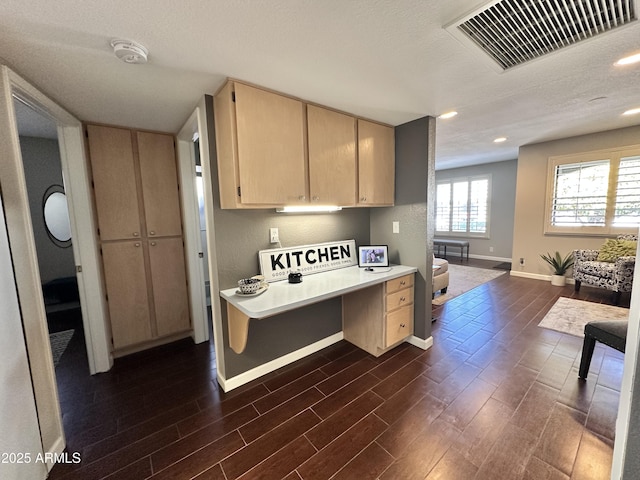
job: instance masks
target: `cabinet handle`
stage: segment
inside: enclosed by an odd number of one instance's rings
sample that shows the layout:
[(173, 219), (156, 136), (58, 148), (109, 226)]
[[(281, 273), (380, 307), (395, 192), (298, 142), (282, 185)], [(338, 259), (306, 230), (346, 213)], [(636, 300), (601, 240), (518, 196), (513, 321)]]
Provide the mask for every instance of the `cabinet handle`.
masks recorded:
[(400, 300), (402, 302), (404, 302), (406, 300), (405, 297), (401, 297)]
[(156, 242), (151, 242), (151, 244), (150, 242), (151, 246), (156, 246)]
[(137, 242), (133, 245), (136, 247), (140, 247), (140, 243), (138, 242)]
[(317, 196), (313, 196), (313, 201), (318, 201), (319, 199), (319, 197)]
[(299, 198), (299, 200), (304, 201), (306, 198), (306, 196), (304, 195), (300, 195)]
[(360, 200), (363, 202), (367, 201), (367, 197), (366, 196), (362, 196)]
[(399, 283), (401, 284), (399, 285), (404, 286), (406, 282), (404, 280)]
[(155, 231), (150, 231), (149, 234), (153, 236), (154, 234), (155, 236)]
[(407, 326), (403, 323), (401, 324), (400, 325), (401, 328), (405, 328)]
[(136, 237), (140, 236), (139, 235), (139, 233), (137, 232), (133, 232), (133, 236)]

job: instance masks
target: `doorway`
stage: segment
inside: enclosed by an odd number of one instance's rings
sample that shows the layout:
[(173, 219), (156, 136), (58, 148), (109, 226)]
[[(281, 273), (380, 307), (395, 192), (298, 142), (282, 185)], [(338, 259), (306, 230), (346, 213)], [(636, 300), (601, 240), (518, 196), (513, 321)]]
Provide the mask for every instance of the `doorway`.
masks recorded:
[(59, 381), (62, 367), (66, 366), (74, 371), (74, 375), (89, 375), (86, 347), (74, 256), (65, 185), (62, 169), (56, 122), (34, 109), (15, 94), (14, 105), (31, 219), (47, 321), (47, 325), (54, 367)]

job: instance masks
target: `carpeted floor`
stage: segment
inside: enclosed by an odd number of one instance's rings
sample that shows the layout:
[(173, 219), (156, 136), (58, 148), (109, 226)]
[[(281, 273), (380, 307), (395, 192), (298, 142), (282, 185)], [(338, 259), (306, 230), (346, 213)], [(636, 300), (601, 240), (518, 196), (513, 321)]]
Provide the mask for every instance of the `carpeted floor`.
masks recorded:
[(67, 330), (53, 333), (50, 334), (50, 341), (54, 365), (57, 366), (68, 345), (74, 334), (74, 329)]
[(560, 297), (545, 316), (538, 326), (545, 328), (580, 337), (584, 337), (584, 327), (588, 322), (598, 320), (627, 320), (629, 315), (629, 309), (620, 307), (574, 299), (564, 297)]
[(435, 305), (441, 305), (447, 301), (500, 276), (507, 272), (502, 270), (487, 269), (456, 265), (449, 262), (449, 286), (445, 295), (437, 292), (435, 297), (431, 303)]

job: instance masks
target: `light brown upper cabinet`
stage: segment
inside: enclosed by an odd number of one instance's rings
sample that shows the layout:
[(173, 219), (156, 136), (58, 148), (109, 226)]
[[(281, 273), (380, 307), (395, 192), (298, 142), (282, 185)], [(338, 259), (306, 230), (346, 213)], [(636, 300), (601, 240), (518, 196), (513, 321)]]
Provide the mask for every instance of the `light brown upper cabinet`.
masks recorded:
[[(214, 97), (214, 109), (217, 157), (221, 208), (270, 208), (287, 205), (393, 206), (395, 161), (393, 128), (348, 115), (235, 81), (229, 80)], [(356, 136), (356, 120), (364, 131)]]
[(358, 119), (358, 146), (359, 158), (358, 173), (359, 183), (358, 203), (362, 206), (378, 206), (393, 205), (394, 201), (395, 173), (395, 148), (394, 129), (380, 124)]
[(355, 205), (357, 193), (356, 156), (356, 125), (354, 117), (309, 104), (307, 108), (308, 130), (308, 142), (310, 193), (311, 204), (350, 206)]
[[(307, 180), (304, 137), (304, 107), (301, 101), (235, 82), (231, 82), (215, 97), (215, 116), (220, 180), (227, 183), (227, 188), (221, 188), (221, 208), (234, 208), (261, 205), (278, 205), (302, 203), (307, 202)], [(234, 181), (233, 187), (229, 182), (232, 177)]]

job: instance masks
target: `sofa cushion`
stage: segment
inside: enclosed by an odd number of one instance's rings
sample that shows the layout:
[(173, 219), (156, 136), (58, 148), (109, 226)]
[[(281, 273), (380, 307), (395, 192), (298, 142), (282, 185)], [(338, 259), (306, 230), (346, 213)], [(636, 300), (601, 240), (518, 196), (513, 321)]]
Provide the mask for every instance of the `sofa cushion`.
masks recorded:
[(637, 241), (617, 239), (607, 239), (600, 249), (598, 255), (597, 260), (601, 262), (615, 262), (620, 256), (634, 256), (637, 248)]
[(616, 268), (614, 263), (605, 262), (599, 261), (586, 261), (584, 262), (580, 262), (576, 268), (576, 272), (595, 276), (603, 279), (607, 279), (614, 280)]

